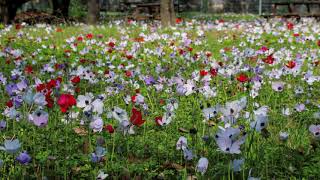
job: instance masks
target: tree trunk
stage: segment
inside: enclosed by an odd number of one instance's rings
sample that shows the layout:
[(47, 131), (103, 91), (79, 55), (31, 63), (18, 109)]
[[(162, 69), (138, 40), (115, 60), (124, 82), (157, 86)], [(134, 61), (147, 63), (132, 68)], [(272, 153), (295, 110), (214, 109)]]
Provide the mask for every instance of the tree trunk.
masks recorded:
[(170, 14), (171, 20), (170, 18), (171, 24), (171, 25), (175, 25), (176, 16), (175, 13), (174, 4), (174, 0), (169, 0), (171, 1), (170, 4), (170, 10), (169, 8), (170, 12)]
[(166, 27), (167, 26), (174, 25), (175, 23), (175, 16), (173, 0), (161, 0), (161, 5), (160, 9), (161, 21), (162, 25)]
[(6, 24), (12, 23), (16, 15), (17, 11), (17, 9), (23, 5), (24, 3), (28, 1), (29, 0), (0, 0), (0, 12), (1, 18), (0, 18), (3, 23)]
[(96, 24), (98, 22), (100, 10), (99, 9), (99, 5), (98, 0), (89, 0), (88, 3), (88, 24)]

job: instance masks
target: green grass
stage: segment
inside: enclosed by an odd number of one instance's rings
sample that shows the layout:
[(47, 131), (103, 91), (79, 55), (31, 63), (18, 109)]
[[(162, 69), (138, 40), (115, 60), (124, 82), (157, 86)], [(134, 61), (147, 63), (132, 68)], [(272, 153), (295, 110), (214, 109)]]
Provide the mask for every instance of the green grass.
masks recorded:
[[(212, 82), (221, 82), (222, 86), (218, 86), (217, 97), (207, 99), (202, 95), (196, 93), (186, 97), (164, 92), (156, 92), (154, 88), (147, 87), (142, 81), (138, 80), (141, 92), (149, 106), (149, 114), (144, 116), (147, 121), (143, 126), (135, 129), (136, 134), (123, 136), (119, 131), (111, 135), (104, 131), (100, 133), (93, 133), (85, 126), (89, 133), (87, 136), (79, 136), (73, 131), (73, 127), (79, 127), (79, 118), (68, 124), (62, 124), (61, 119), (66, 118), (59, 110), (57, 105), (52, 109), (44, 109), (50, 113), (48, 127), (38, 128), (27, 121), (27, 113), (31, 107), (24, 105), (21, 110), (24, 118), (19, 122), (12, 121), (1, 115), (0, 119), (6, 119), (8, 126), (1, 134), (4, 138), (17, 137), (22, 143), (22, 149), (28, 151), (33, 160), (28, 166), (23, 166), (14, 161), (14, 157), (1, 151), (0, 158), (6, 163), (0, 170), (0, 177), (4, 179), (38, 179), (42, 177), (65, 179), (94, 179), (101, 169), (114, 179), (125, 177), (149, 179), (160, 177), (167, 179), (185, 179), (189, 176), (195, 175), (200, 179), (246, 179), (252, 167), (252, 176), (264, 179), (283, 179), (316, 178), (319, 173), (319, 148), (313, 149), (311, 145), (312, 138), (308, 128), (310, 124), (320, 122), (312, 117), (312, 113), (320, 110), (310, 104), (306, 105), (308, 110), (301, 113), (295, 112), (287, 117), (280, 115), (283, 104), (292, 107), (310, 98), (305, 93), (300, 97), (294, 96), (294, 89), (286, 88), (283, 92), (277, 93), (271, 89), (271, 85), (267, 82), (260, 91), (260, 95), (255, 99), (249, 98), (249, 91), (237, 91), (237, 81), (230, 82), (226, 78), (218, 76)], [(104, 27), (76, 26), (61, 26), (63, 32), (52, 32), (48, 34), (44, 28), (29, 27), (22, 30), (25, 34), (23, 38), (16, 38), (9, 43), (8, 38), (14, 36), (19, 32), (13, 29), (7, 33), (2, 32), (0, 41), (2, 48), (6, 46), (23, 50), (26, 64), (31, 64), (31, 60), (36, 60), (35, 74), (26, 77), (31, 81), (34, 75), (44, 81), (50, 79), (50, 74), (38, 74), (42, 64), (48, 63), (53, 55), (58, 63), (67, 62), (71, 64), (81, 58), (92, 60), (102, 59), (104, 62), (109, 55), (91, 52), (83, 57), (73, 53), (69, 59), (64, 56), (64, 46), (67, 38), (93, 33), (95, 35), (101, 34), (105, 37), (97, 41), (105, 43), (112, 37), (119, 43), (121, 37), (120, 30), (124, 29), (129, 38), (127, 50), (133, 46), (132, 39), (138, 37), (140, 33), (151, 34), (150, 29), (144, 29), (140, 26), (110, 26), (106, 23)], [(238, 155), (230, 155), (220, 152), (213, 138), (207, 143), (201, 140), (203, 135), (213, 135), (218, 131), (218, 126), (210, 127), (202, 122), (203, 118), (200, 107), (200, 102), (213, 104), (223, 104), (229, 101), (238, 99), (244, 96), (248, 96), (248, 106), (246, 111), (252, 111), (254, 102), (270, 107), (270, 123), (268, 129), (270, 136), (266, 138), (260, 134), (249, 130), (249, 122), (243, 118), (239, 119), (240, 124), (244, 124), (249, 133), (246, 143), (242, 147), (242, 153)], [(158, 75), (155, 71), (156, 64), (161, 63), (170, 66), (170, 71), (159, 75), (169, 77), (184, 67), (183, 76), (189, 78), (192, 71), (202, 68), (203, 64), (199, 61), (187, 64), (184, 58), (178, 57), (176, 61), (165, 63), (162, 59), (169, 59), (169, 55), (172, 51), (167, 41), (161, 39), (154, 42), (146, 42), (142, 44), (143, 48), (139, 50), (137, 58), (131, 62), (135, 65), (141, 67), (141, 71), (147, 74)], [(195, 52), (206, 51), (211, 51), (216, 61), (221, 61), (220, 49), (238, 47), (242, 52), (247, 46), (256, 50), (261, 47), (253, 44), (243, 47), (239, 47), (239, 43), (245, 40), (247, 29), (219, 31), (215, 30), (205, 31), (206, 36), (199, 39), (205, 43), (193, 47)], [(179, 107), (176, 111), (176, 117), (169, 126), (162, 127), (156, 126), (154, 122), (155, 117), (162, 115), (164, 111), (159, 103), (160, 99), (168, 99), (173, 97), (179, 101)], [(264, 33), (261, 38), (262, 42), (269, 41), (267, 45), (277, 50), (294, 45), (297, 49), (294, 54), (304, 51), (309, 55), (312, 49), (318, 49), (316, 45), (312, 44), (286, 43), (281, 45), (277, 43), (277, 37)], [(117, 106), (125, 109), (129, 114), (133, 104), (127, 105), (123, 102), (123, 97), (128, 94), (133, 95), (135, 90), (132, 85), (128, 85), (125, 90), (116, 95), (108, 96), (104, 103), (106, 108)], [(181, 151), (176, 150), (175, 145), (180, 136), (185, 136), (197, 157), (190, 162), (186, 162)], [(91, 163), (89, 155), (94, 151), (97, 137), (103, 137), (107, 151), (103, 162), (97, 163)], [(222, 19), (233, 21), (241, 20), (248, 21), (256, 18), (250, 15), (240, 16), (232, 15), (228, 16), (195, 14), (182, 14), (181, 17), (194, 17), (195, 15), (204, 20)], [(109, 84), (104, 82), (94, 85), (85, 81), (81, 82), (79, 95), (91, 92), (96, 95), (102, 93)], [(200, 156), (208, 157), (209, 161), (208, 171), (202, 176), (194, 170)], [(170, 35), (174, 32), (187, 32), (192, 39), (196, 40), (196, 26), (189, 28), (180, 27), (176, 30), (157, 30), (158, 34), (166, 33)], [(242, 157), (246, 159), (242, 172), (234, 173), (230, 170), (229, 164), (231, 160)], [(302, 85), (305, 89), (309, 86), (302, 81), (300, 75), (296, 78), (285, 76), (281, 79), (291, 85)], [(144, 48), (154, 49), (160, 46), (164, 46), (165, 55), (161, 57), (144, 53)], [(9, 77), (14, 65), (5, 64), (5, 58), (1, 57), (0, 65), (4, 74)], [(122, 52), (114, 52), (109, 56), (115, 56), (114, 64), (128, 63), (122, 56)], [(319, 83), (315, 83), (311, 92), (313, 100), (318, 100), (320, 93), (316, 90), (320, 88)], [(279, 131), (287, 131), (290, 135), (287, 142), (280, 142), (279, 137)], [(184, 128), (188, 130), (195, 127), (199, 132), (195, 135), (180, 132), (178, 128)], [(105, 124), (118, 125), (116, 120), (107, 118), (106, 113), (102, 115)], [(4, 93), (0, 101), (0, 106), (3, 110), (5, 102), (9, 100), (8, 95)], [(45, 37), (49, 40), (39, 43), (26, 37)], [(103, 71), (107, 68), (93, 66), (94, 72)], [(30, 55), (38, 49), (42, 49), (35, 58)], [(55, 45), (55, 50), (40, 47)], [(82, 50), (86, 45), (79, 43), (78, 49)], [(101, 46), (93, 45), (93, 49), (102, 50)], [(231, 60), (226, 63), (231, 63), (234, 56), (227, 52)], [(73, 113), (81, 110), (77, 108), (72, 108)], [(64, 75), (63, 82), (68, 82), (68, 78)], [(220, 43), (218, 39), (229, 37)], [(0, 86), (1, 92), (5, 91), (4, 86)], [(119, 74), (124, 74), (119, 70), (114, 71)], [(216, 120), (219, 125), (224, 124)], [(250, 63), (248, 59), (243, 62)], [(320, 71), (314, 70), (316, 74)]]

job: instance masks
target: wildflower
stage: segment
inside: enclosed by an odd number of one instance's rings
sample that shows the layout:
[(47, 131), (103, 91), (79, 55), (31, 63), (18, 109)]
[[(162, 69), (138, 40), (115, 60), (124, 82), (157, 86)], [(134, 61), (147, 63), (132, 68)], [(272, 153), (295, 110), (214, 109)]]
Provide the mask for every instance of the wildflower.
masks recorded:
[(97, 146), (94, 153), (91, 154), (91, 161), (95, 163), (100, 162), (105, 155), (106, 153), (106, 149), (100, 146)]
[(16, 159), (20, 164), (24, 165), (28, 165), (28, 164), (31, 160), (31, 158), (27, 152), (25, 150), (23, 153), (22, 151)]
[(241, 170), (241, 166), (243, 165), (244, 161), (244, 159), (236, 159), (232, 161), (232, 168), (234, 172), (240, 172)]
[(201, 173), (203, 176), (207, 170), (208, 166), (208, 159), (204, 157), (201, 157), (198, 162), (196, 167), (196, 171)]
[(5, 146), (0, 146), (0, 150), (3, 150), (11, 154), (13, 154), (19, 151), (19, 150), (21, 146), (21, 145), (18, 139), (14, 139), (16, 140), (5, 140), (4, 145)]
[(0, 131), (4, 130), (6, 127), (6, 121), (2, 120), (0, 122)]
[(280, 81), (276, 82), (272, 82), (272, 84), (271, 85), (273, 90), (277, 92), (279, 92), (283, 91), (285, 83)]
[(257, 132), (261, 132), (261, 130), (266, 128), (267, 126), (268, 120), (268, 116), (262, 115), (255, 115), (255, 121), (250, 123), (251, 128), (254, 128)]
[(240, 134), (240, 130), (239, 128), (235, 128), (229, 127), (225, 129), (221, 129), (215, 136), (215, 139), (220, 150), (221, 150), (226, 153), (233, 154), (239, 154), (241, 153), (240, 149), (240, 145), (242, 145), (245, 141), (246, 135), (243, 136), (239, 138), (238, 137)]
[(90, 124), (90, 128), (93, 129), (94, 132), (101, 132), (103, 128), (103, 122), (102, 118), (98, 117), (99, 116), (95, 116), (94, 115), (93, 120)]
[(239, 116), (239, 113), (246, 107), (247, 103), (247, 99), (246, 97), (242, 97), (240, 100), (230, 101), (232, 102), (227, 102), (225, 106), (219, 108), (220, 111), (223, 115), (223, 119), (225, 122), (228, 121), (232, 124), (234, 124)]
[(98, 175), (96, 178), (98, 180), (102, 180), (106, 179), (109, 175), (104, 173), (102, 170), (99, 170)]
[(108, 124), (110, 125), (106, 125), (105, 127), (105, 130), (109, 132), (110, 134), (114, 133), (114, 129), (112, 125)]
[(130, 118), (130, 121), (133, 125), (140, 126), (146, 121), (142, 119), (142, 115), (141, 111), (137, 110), (136, 108), (132, 108), (132, 114)]
[(40, 106), (44, 106), (47, 105), (46, 96), (44, 94), (37, 92), (33, 97), (33, 99), (34, 103)]
[(66, 113), (70, 107), (74, 106), (75, 104), (76, 106), (76, 100), (73, 95), (69, 94), (64, 94), (60, 95), (60, 96), (57, 102), (60, 107), (61, 112)]
[(249, 79), (247, 75), (242, 73), (241, 74), (237, 76), (237, 80), (242, 83), (249, 81)]
[(181, 136), (177, 142), (176, 144), (176, 148), (177, 150), (181, 150), (182, 149), (183, 150), (187, 148), (187, 141), (186, 137), (182, 136)]
[(73, 84), (77, 84), (80, 83), (80, 79), (81, 80), (79, 76), (76, 76), (72, 78), (71, 81)]
[(112, 110), (109, 115), (110, 115), (110, 119), (112, 117), (117, 120), (121, 123), (121, 122), (127, 120), (125, 121), (129, 121), (129, 119), (126, 111), (118, 107), (115, 107), (110, 110)]
[(285, 66), (290, 69), (292, 69), (296, 66), (296, 62), (294, 61), (289, 61)]
[(49, 117), (48, 113), (42, 110), (36, 110), (38, 111), (34, 111), (30, 116), (29, 114), (29, 120), (35, 124), (35, 125), (39, 127), (43, 127), (47, 125), (48, 121), (48, 117)]
[(213, 106), (215, 107), (210, 107), (202, 109), (202, 112), (205, 119), (205, 121), (207, 121), (217, 116), (218, 112), (219, 112), (218, 110), (219, 106)]
[(302, 103), (300, 103), (295, 106), (295, 110), (298, 112), (301, 112), (305, 110), (306, 108), (304, 104)]
[(316, 139), (320, 139), (320, 125), (310, 125), (309, 128), (309, 130), (313, 135)]
[(287, 132), (280, 132), (279, 135), (280, 140), (282, 141), (286, 141), (288, 139), (289, 135)]
[(187, 160), (192, 160), (194, 156), (194, 155), (191, 149), (186, 148), (184, 149), (183, 150), (184, 158)]

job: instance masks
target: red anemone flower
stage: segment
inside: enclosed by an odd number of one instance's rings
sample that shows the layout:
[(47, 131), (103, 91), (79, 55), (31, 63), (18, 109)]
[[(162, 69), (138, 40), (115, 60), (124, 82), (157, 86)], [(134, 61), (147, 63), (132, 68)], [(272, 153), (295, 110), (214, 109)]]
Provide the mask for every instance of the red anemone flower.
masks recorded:
[(210, 71), (211, 76), (213, 76), (213, 77), (217, 75), (218, 72), (217, 69), (211, 68)]
[(287, 27), (290, 31), (291, 30), (294, 28), (294, 24), (290, 22), (287, 23)]
[(58, 100), (58, 102), (57, 102), (60, 107), (61, 112), (66, 113), (69, 108), (75, 105), (76, 105), (76, 100), (73, 95), (69, 94), (61, 94)]
[(109, 124), (110, 125), (107, 125), (103, 128), (111, 134), (114, 133), (115, 130), (114, 130), (113, 126)]
[(176, 18), (176, 24), (178, 24), (182, 23), (183, 19), (182, 21), (182, 18)]
[(199, 74), (200, 72), (200, 76), (204, 77), (204, 76), (208, 75), (208, 72), (205, 70), (200, 70)]
[(93, 38), (93, 34), (91, 33), (90, 33), (86, 35), (87, 40), (88, 39), (92, 39)]
[(140, 127), (140, 126), (146, 121), (142, 119), (142, 115), (141, 111), (140, 111), (135, 108), (132, 109), (132, 114), (130, 118), (130, 120), (132, 124)]
[(237, 80), (242, 83), (249, 81), (249, 79), (247, 75), (242, 73), (239, 75), (238, 74)]
[(31, 65), (27, 65), (25, 68), (25, 73), (28, 74), (32, 74), (33, 72), (33, 67)]
[(72, 78), (71, 81), (73, 84), (78, 84), (80, 81), (80, 77), (78, 76), (76, 76)]
[(267, 58), (262, 59), (262, 61), (268, 64), (273, 64), (273, 63), (275, 60), (273, 56), (274, 55), (270, 55), (268, 56), (267, 57)]
[(294, 61), (289, 61), (286, 65), (286, 67), (290, 68), (288, 69), (292, 69), (296, 66), (296, 62)]

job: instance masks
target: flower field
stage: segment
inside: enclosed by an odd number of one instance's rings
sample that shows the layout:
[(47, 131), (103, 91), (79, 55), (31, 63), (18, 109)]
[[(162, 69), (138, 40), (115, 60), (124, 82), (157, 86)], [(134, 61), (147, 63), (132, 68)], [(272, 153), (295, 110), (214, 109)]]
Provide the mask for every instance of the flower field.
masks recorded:
[(40, 24), (33, 26), (22, 24), (3, 27), (0, 31), (0, 112), (0, 179), (204, 179), (286, 179), (293, 178), (316, 179), (320, 173), (320, 82), (320, 24), (314, 19), (303, 19), (299, 21), (292, 19), (256, 19), (247, 21), (235, 20), (193, 20), (177, 19), (177, 26), (169, 28), (160, 28), (160, 24), (129, 21), (115, 21), (94, 27), (82, 24), (56, 26)]

